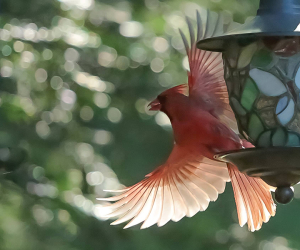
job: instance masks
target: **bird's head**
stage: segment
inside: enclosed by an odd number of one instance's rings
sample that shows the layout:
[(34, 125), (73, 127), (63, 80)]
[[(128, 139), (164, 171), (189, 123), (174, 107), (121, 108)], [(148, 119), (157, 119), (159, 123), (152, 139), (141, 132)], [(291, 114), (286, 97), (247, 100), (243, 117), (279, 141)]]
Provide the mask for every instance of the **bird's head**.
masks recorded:
[(163, 92), (154, 100), (148, 105), (149, 109), (150, 110), (157, 111), (161, 111), (169, 115), (171, 109), (176, 107), (182, 97), (186, 98), (186, 97), (188, 93), (188, 85), (186, 84), (182, 84), (169, 89)]

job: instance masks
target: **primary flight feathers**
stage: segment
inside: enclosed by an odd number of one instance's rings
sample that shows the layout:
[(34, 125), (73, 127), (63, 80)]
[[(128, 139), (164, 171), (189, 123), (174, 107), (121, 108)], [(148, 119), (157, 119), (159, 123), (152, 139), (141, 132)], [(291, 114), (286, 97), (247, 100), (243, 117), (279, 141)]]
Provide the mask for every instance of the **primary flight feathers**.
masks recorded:
[(156, 224), (160, 226), (165, 225), (169, 220), (178, 221), (185, 216), (191, 217), (199, 211), (205, 211), (211, 201), (215, 201), (220, 193), (224, 192), (226, 182), (231, 180), (234, 192), (240, 226), (243, 226), (247, 221), (249, 230), (253, 231), (257, 230), (275, 214), (276, 208), (271, 195), (272, 188), (258, 178), (249, 177), (238, 171), (235, 166), (216, 161), (213, 157), (217, 152), (239, 149), (252, 146), (251, 144), (243, 142), (234, 131), (237, 131), (235, 117), (229, 105), (227, 90), (223, 75), (223, 65), (221, 53), (203, 51), (196, 48), (196, 41), (216, 35), (225, 31), (222, 18), (208, 11), (203, 23), (197, 11), (197, 34), (195, 36), (190, 20), (187, 20), (190, 36), (190, 44), (181, 31), (180, 31), (188, 57), (190, 68), (188, 75), (188, 84), (179, 85), (163, 92), (150, 104), (151, 110), (159, 110), (166, 113), (171, 120), (175, 141), (173, 150), (165, 163), (149, 174), (140, 182), (132, 186), (119, 191), (115, 197), (98, 199), (100, 200), (116, 202), (106, 206), (107, 218), (118, 218), (112, 224), (118, 224), (131, 220), (125, 227), (126, 228), (143, 222), (141, 228), (146, 228)]
[(188, 82), (190, 95), (194, 95), (196, 97), (202, 97), (208, 110), (214, 109), (214, 111), (221, 121), (231, 128), (236, 132), (238, 132), (237, 125), (234, 114), (229, 104), (229, 101), (227, 89), (224, 78), (224, 72), (222, 54), (218, 52), (214, 52), (197, 49), (196, 45), (197, 41), (223, 34), (230, 27), (232, 27), (234, 22), (231, 22), (225, 26), (223, 20), (222, 16), (207, 10), (206, 21), (202, 23), (199, 12), (197, 12), (197, 39), (195, 39), (194, 31), (190, 20), (186, 17), (186, 23), (187, 21), (190, 37), (190, 46), (186, 37), (181, 30), (179, 30), (183, 41), (188, 58), (190, 69), (188, 73)]
[(226, 181), (230, 181), (226, 164), (220, 162), (216, 162), (200, 156), (193, 155), (177, 145), (176, 144), (166, 163), (147, 176), (147, 178), (130, 188), (122, 194), (111, 198), (103, 199), (109, 201), (118, 201), (113, 204), (108, 206), (113, 210), (107, 217), (118, 217), (119, 219), (113, 222), (113, 225), (121, 223), (133, 219), (124, 227), (126, 228), (144, 222), (141, 228), (146, 228), (155, 224), (162, 226), (171, 220), (178, 221), (185, 216), (191, 217), (200, 211), (204, 211), (208, 207), (209, 201), (215, 201), (220, 193), (224, 192)]

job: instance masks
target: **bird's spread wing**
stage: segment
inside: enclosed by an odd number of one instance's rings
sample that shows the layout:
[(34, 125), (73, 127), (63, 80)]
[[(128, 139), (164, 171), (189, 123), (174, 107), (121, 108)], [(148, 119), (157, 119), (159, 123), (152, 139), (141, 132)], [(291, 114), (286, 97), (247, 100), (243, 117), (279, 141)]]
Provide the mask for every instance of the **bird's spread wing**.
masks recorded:
[(248, 227), (250, 231), (260, 230), (263, 222), (268, 222), (271, 216), (274, 216), (276, 211), (276, 206), (272, 198), (271, 192), (272, 188), (259, 178), (250, 177), (238, 171), (237, 167), (236, 167), (228, 163), (228, 169), (232, 184), (235, 199), (237, 208), (239, 223), (242, 227), (246, 223), (248, 223)]
[[(202, 100), (201, 106), (211, 112), (219, 118), (225, 124), (236, 132), (238, 131), (234, 114), (229, 104), (229, 99), (226, 84), (224, 78), (223, 63), (221, 53), (217, 52), (212, 52), (200, 50), (196, 48), (196, 42), (202, 39), (212, 37), (224, 32), (223, 20), (221, 16), (208, 12), (205, 24), (202, 24), (199, 13), (197, 13), (197, 40), (195, 36), (191, 23), (187, 18), (191, 44), (189, 45), (185, 36), (181, 33), (185, 46), (188, 57), (190, 68), (188, 75), (189, 96), (197, 100)], [(233, 188), (240, 225), (242, 226), (247, 222), (249, 230), (254, 231), (260, 229), (263, 222), (267, 222), (271, 216), (275, 216), (276, 208), (271, 193), (272, 188), (259, 178), (250, 177), (238, 171), (236, 167), (228, 164), (228, 168)], [(249, 144), (243, 143), (244, 147), (249, 147)]]
[(224, 78), (222, 54), (218, 52), (213, 52), (197, 49), (196, 45), (197, 41), (222, 34), (226, 31), (226, 27), (224, 23), (222, 15), (207, 11), (206, 19), (197, 12), (197, 32), (196, 37), (190, 20), (187, 17), (187, 22), (190, 35), (190, 45), (187, 39), (181, 30), (180, 31), (185, 47), (188, 58), (190, 69), (188, 76), (189, 94), (191, 98), (198, 100), (200, 99), (204, 100), (202, 106), (217, 115), (219, 119), (235, 131), (237, 131), (237, 125), (234, 114), (229, 104), (227, 88)]
[(185, 216), (191, 217), (199, 211), (205, 211), (210, 201), (215, 201), (220, 193), (224, 191), (226, 182), (230, 180), (226, 164), (210, 160), (201, 156), (194, 156), (179, 146), (175, 145), (171, 154), (166, 163), (160, 166), (143, 180), (135, 185), (125, 189), (123, 193), (114, 197), (101, 199), (99, 200), (116, 201), (107, 207), (110, 212), (107, 217), (115, 217), (118, 219), (112, 223), (113, 225), (122, 223), (126, 221), (131, 220), (124, 228), (127, 228), (143, 222), (141, 228), (146, 228), (155, 224), (162, 226), (171, 220), (178, 221)]

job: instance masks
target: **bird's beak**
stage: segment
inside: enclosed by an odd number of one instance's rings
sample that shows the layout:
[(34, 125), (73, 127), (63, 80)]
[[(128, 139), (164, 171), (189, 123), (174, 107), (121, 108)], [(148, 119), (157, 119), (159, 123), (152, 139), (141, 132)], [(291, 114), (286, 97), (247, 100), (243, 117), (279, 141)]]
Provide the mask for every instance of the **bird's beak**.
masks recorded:
[(148, 107), (150, 107), (149, 110), (154, 111), (159, 111), (161, 108), (161, 104), (157, 98), (149, 104)]

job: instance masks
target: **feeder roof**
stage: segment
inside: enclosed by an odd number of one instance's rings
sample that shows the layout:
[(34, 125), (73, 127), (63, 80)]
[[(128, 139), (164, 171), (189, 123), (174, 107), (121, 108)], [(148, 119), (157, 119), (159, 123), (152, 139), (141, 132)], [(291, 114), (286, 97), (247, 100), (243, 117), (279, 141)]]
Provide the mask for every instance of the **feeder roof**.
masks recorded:
[(281, 37), (300, 36), (300, 0), (261, 0), (260, 7), (257, 12), (258, 15), (249, 21), (235, 28), (228, 31), (222, 35), (217, 36), (202, 40), (197, 43), (197, 48), (212, 51), (223, 51), (225, 48), (227, 43), (235, 40), (238, 42), (245, 42), (268, 36), (279, 36)]

